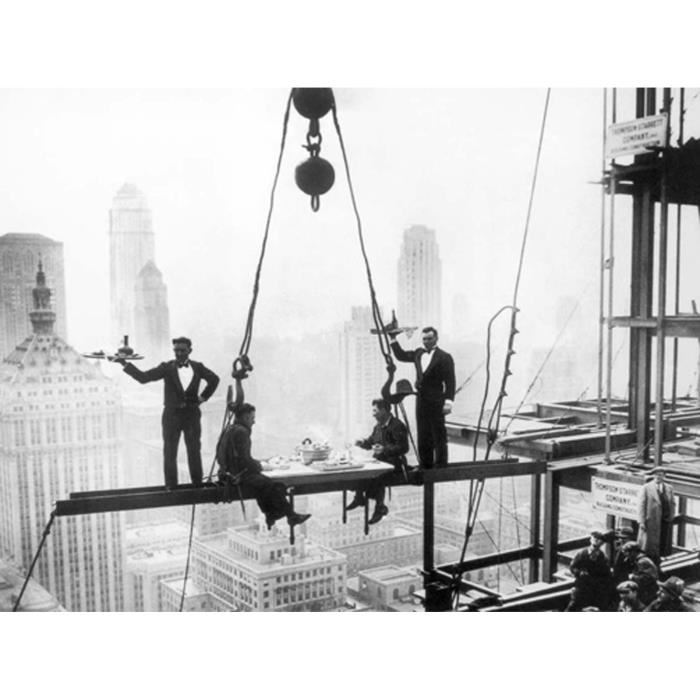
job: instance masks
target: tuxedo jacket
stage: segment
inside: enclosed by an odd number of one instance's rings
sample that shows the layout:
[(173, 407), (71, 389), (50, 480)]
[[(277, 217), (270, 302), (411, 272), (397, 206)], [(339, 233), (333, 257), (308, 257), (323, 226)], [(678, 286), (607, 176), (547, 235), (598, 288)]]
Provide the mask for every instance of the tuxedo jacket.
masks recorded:
[(203, 380), (206, 385), (201, 392), (202, 399), (206, 400), (213, 394), (219, 383), (219, 377), (202, 363), (190, 360), (189, 363), (193, 372), (191, 381), (187, 387), (183, 387), (180, 381), (176, 360), (171, 360), (146, 371), (142, 371), (131, 363), (127, 363), (124, 367), (124, 372), (142, 384), (163, 379), (164, 385), (164, 407), (179, 408), (190, 406), (195, 406), (199, 405), (200, 384)]
[(416, 369), (416, 377), (415, 388), (419, 397), (428, 401), (441, 402), (445, 400), (454, 400), (456, 385), (454, 363), (451, 355), (439, 348), (435, 348), (432, 353), (432, 358), (424, 373), (421, 364), (421, 357), (426, 351), (422, 347), (415, 350), (404, 350), (396, 340), (390, 344), (397, 361), (413, 363)]

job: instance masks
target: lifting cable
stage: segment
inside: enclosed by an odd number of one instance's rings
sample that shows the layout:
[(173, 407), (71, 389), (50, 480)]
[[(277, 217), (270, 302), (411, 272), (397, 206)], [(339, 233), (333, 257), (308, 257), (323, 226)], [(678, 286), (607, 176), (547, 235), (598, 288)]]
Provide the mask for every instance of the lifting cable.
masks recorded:
[[(242, 341), (237, 359), (234, 363), (234, 378), (236, 373), (236, 363), (240, 364), (244, 377), (246, 370), (253, 370), (248, 357), (252, 340), (255, 313), (259, 292), (262, 267), (266, 251), (277, 185), (285, 146), (291, 107), (294, 93), (293, 88), (289, 94), (284, 115), (281, 142), (270, 198), (264, 234), (254, 280), (253, 291)], [(393, 363), (389, 347), (390, 343), (386, 329), (382, 320), (364, 241), (361, 219), (352, 182), (346, 150), (338, 118), (336, 103), (332, 99), (332, 115), (342, 154), (345, 172), (348, 183), (352, 205), (356, 221), (359, 241), (366, 272), (370, 295), (373, 320), (377, 333), (380, 349), (389, 370)], [(194, 526), (195, 506), (193, 506), (187, 555), (187, 562), (180, 606), (181, 612), (183, 608), (192, 544), (192, 535)], [(222, 433), (231, 418), (227, 402)], [(411, 442), (415, 450), (415, 445), (408, 425)], [(405, 418), (405, 410), (401, 404), (401, 409)], [(213, 472), (213, 463), (209, 478)]]
[[(362, 256), (365, 268), (370, 295), (372, 314), (380, 349), (386, 364), (387, 373), (391, 376), (395, 369), (395, 365), (391, 353), (389, 336), (382, 319), (381, 312), (378, 302), (370, 265), (366, 250), (363, 233), (362, 223), (352, 182), (347, 154), (338, 118), (335, 100), (333, 100), (331, 110), (334, 124), (340, 147), (352, 205), (357, 225), (357, 232)], [(418, 453), (406, 412), (403, 402), (399, 401), (398, 405), (408, 432), (409, 438), (415, 457), (419, 460)]]
[[(492, 318), (489, 323), (487, 343), (490, 343), (490, 327), (494, 320), (504, 310), (510, 307), (511, 313), (510, 330), (500, 389), (487, 424), (487, 444), (484, 460), (488, 460), (491, 449), (496, 440), (502, 408), (503, 399), (507, 396), (506, 387), (508, 378), (512, 373), (510, 369), (511, 357), (516, 353), (513, 348), (515, 335), (519, 332), (516, 326), (518, 295), (534, 199), (551, 92), (551, 88), (547, 88), (542, 117), (528, 204), (514, 288), (512, 304), (501, 308)], [(480, 478), (475, 486), (472, 480), (470, 484), (469, 505), (465, 527), (465, 536), (458, 568), (455, 575), (453, 594), (456, 602), (459, 598), (459, 588), (462, 576), (461, 571), (465, 558), (467, 546), (473, 530), (484, 486), (485, 480)], [(476, 451), (484, 408), (488, 391), (490, 348), (487, 344), (487, 382), (474, 441), (474, 455), (476, 460)]]
[(380, 350), (386, 362), (388, 367), (393, 364), (390, 348), (390, 343), (386, 329), (381, 317), (381, 311), (378, 304), (370, 265), (365, 246), (361, 219), (352, 182), (346, 150), (338, 118), (335, 100), (332, 102), (332, 116), (341, 151), (353, 209), (357, 225), (357, 232), (366, 273), (370, 294), (372, 312), (377, 334)]
[(31, 577), (36, 563), (42, 550), (44, 544), (50, 532), (54, 520), (56, 516), (56, 509), (54, 508), (51, 512), (49, 519), (45, 527), (38, 547), (27, 573), (18, 597), (17, 598), (13, 606), (12, 612), (16, 612), (19, 610), (20, 604), (26, 588)]
[[(247, 371), (253, 369), (248, 357), (252, 340), (255, 311), (259, 292), (261, 272), (267, 246), (276, 190), (279, 178), (286, 140), (288, 128), (290, 110), (292, 102), (293, 91), (290, 91), (285, 109), (280, 146), (270, 197), (264, 233), (255, 274), (251, 302), (249, 308), (242, 342), (240, 348), (238, 357), (234, 362), (234, 378), (238, 371), (241, 378), (247, 377)], [(182, 612), (184, 604), (185, 594), (190, 564), (196, 506), (192, 504), (192, 510), (185, 571), (179, 611)], [(231, 401), (227, 401), (222, 426), (222, 434), (234, 416), (229, 407)], [(211, 481), (216, 461), (215, 454), (207, 481)], [(235, 370), (238, 364), (239, 369)]]

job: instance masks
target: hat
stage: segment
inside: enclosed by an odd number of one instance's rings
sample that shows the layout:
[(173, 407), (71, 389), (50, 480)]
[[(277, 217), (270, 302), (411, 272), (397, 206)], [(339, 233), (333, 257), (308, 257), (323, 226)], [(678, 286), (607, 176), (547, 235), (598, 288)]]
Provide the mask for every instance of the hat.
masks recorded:
[(594, 530), (590, 532), (590, 536), (594, 537), (600, 540), (605, 541), (606, 538), (604, 533), (598, 530)]
[(659, 586), (663, 588), (675, 598), (679, 598), (682, 596), (684, 589), (684, 581), (678, 577), (672, 576), (665, 581), (659, 582)]
[(638, 584), (633, 581), (624, 581), (618, 585), (616, 589), (618, 592), (633, 591), (638, 591)]
[(634, 537), (634, 530), (630, 527), (620, 527), (615, 532), (615, 537), (618, 539), (623, 539), (632, 540)]
[(636, 541), (627, 541), (622, 547), (622, 552), (642, 551), (640, 544)]

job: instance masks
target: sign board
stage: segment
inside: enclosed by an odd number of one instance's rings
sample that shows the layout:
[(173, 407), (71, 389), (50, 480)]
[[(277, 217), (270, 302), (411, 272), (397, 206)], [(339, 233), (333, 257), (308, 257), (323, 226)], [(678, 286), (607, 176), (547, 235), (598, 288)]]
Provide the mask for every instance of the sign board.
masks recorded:
[(621, 481), (612, 480), (599, 477), (592, 477), (592, 493), (594, 509), (610, 514), (634, 520), (637, 518), (637, 508), (642, 485)]
[(651, 147), (666, 147), (668, 114), (661, 114), (613, 124), (608, 127), (605, 154), (609, 158), (625, 155), (644, 153)]

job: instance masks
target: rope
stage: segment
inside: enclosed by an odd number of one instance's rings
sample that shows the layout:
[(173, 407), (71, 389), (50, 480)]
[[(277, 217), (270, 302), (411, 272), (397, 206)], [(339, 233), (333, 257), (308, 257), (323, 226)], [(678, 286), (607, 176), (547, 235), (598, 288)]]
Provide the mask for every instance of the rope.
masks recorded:
[(183, 611), (187, 582), (189, 573), (190, 563), (195, 517), (196, 506), (193, 503), (191, 513), (191, 518), (190, 529), (185, 571), (179, 609), (179, 613)]
[(484, 366), (486, 361), (484, 359), (476, 368), (459, 386), (455, 391), (455, 396), (461, 391), (468, 385), (479, 370)]
[[(494, 404), (487, 426), (487, 447), (484, 459), (488, 460), (491, 448), (495, 440), (499, 425), (503, 399), (507, 394), (505, 390), (508, 376), (510, 376), (510, 359), (515, 352), (513, 348), (514, 338), (517, 333), (516, 323), (518, 295), (524, 260), (525, 252), (534, 200), (549, 103), (551, 88), (548, 88), (545, 99), (529, 199), (514, 288), (512, 304), (501, 308), (489, 322), (487, 336), (486, 385), (478, 420), (473, 452), (475, 461), (479, 433), (487, 398), (490, 379), (490, 336), (492, 323), (501, 312), (510, 307), (511, 313), (511, 327), (499, 394)], [(458, 587), (461, 580), (461, 567), (465, 559), (467, 546), (473, 530), (473, 520), (476, 516), (484, 488), (484, 480), (480, 479), (476, 485), (470, 482), (469, 508), (465, 530), (465, 537), (460, 558), (455, 589), (458, 598)], [(496, 415), (495, 427), (491, 426)]]
[(250, 305), (243, 339), (239, 353), (239, 357), (247, 356), (251, 345), (255, 312), (259, 290), (259, 286), (262, 267), (267, 245), (276, 189), (279, 177), (287, 133), (293, 91), (290, 91), (283, 120), (283, 127), (279, 153), (271, 193), (263, 240), (254, 281), (252, 300)]
[[(545, 128), (548, 111), (551, 88), (548, 88), (546, 95), (532, 180), (529, 200), (515, 283), (513, 295), (511, 322), (511, 332), (502, 376), (501, 389), (494, 405), (488, 427), (491, 434), (491, 425), (494, 414), (496, 416), (494, 432), (498, 432), (503, 399), (507, 395), (505, 389), (508, 377), (511, 373), (509, 368), (513, 347), (514, 335), (518, 332), (515, 325), (516, 316), (518, 311), (517, 302), (526, 246), (534, 200)], [(490, 452), (491, 445), (487, 445), (486, 460)]]
[(386, 329), (382, 320), (379, 306), (377, 300), (369, 261), (366, 251), (362, 229), (362, 225), (350, 172), (346, 150), (339, 123), (335, 101), (333, 100), (332, 111), (333, 120), (340, 146), (353, 209), (357, 225), (357, 229), (360, 247), (365, 267), (370, 294), (372, 312), (377, 334), (380, 350), (387, 364), (393, 362), (390, 350), (390, 343)]
[[(580, 305), (580, 297), (579, 297), (569, 314), (563, 325), (547, 353), (543, 361), (534, 376), (510, 420), (503, 431), (507, 432), (513, 421), (527, 399), (536, 382), (541, 375), (544, 369), (564, 334), (569, 324)], [(591, 287), (588, 284), (587, 288)]]
[(36, 563), (42, 550), (44, 544), (50, 532), (54, 520), (56, 516), (56, 509), (54, 508), (51, 512), (49, 519), (44, 529), (40, 543), (30, 566), (17, 599), (14, 604), (12, 612), (17, 612), (26, 588), (31, 577)]

